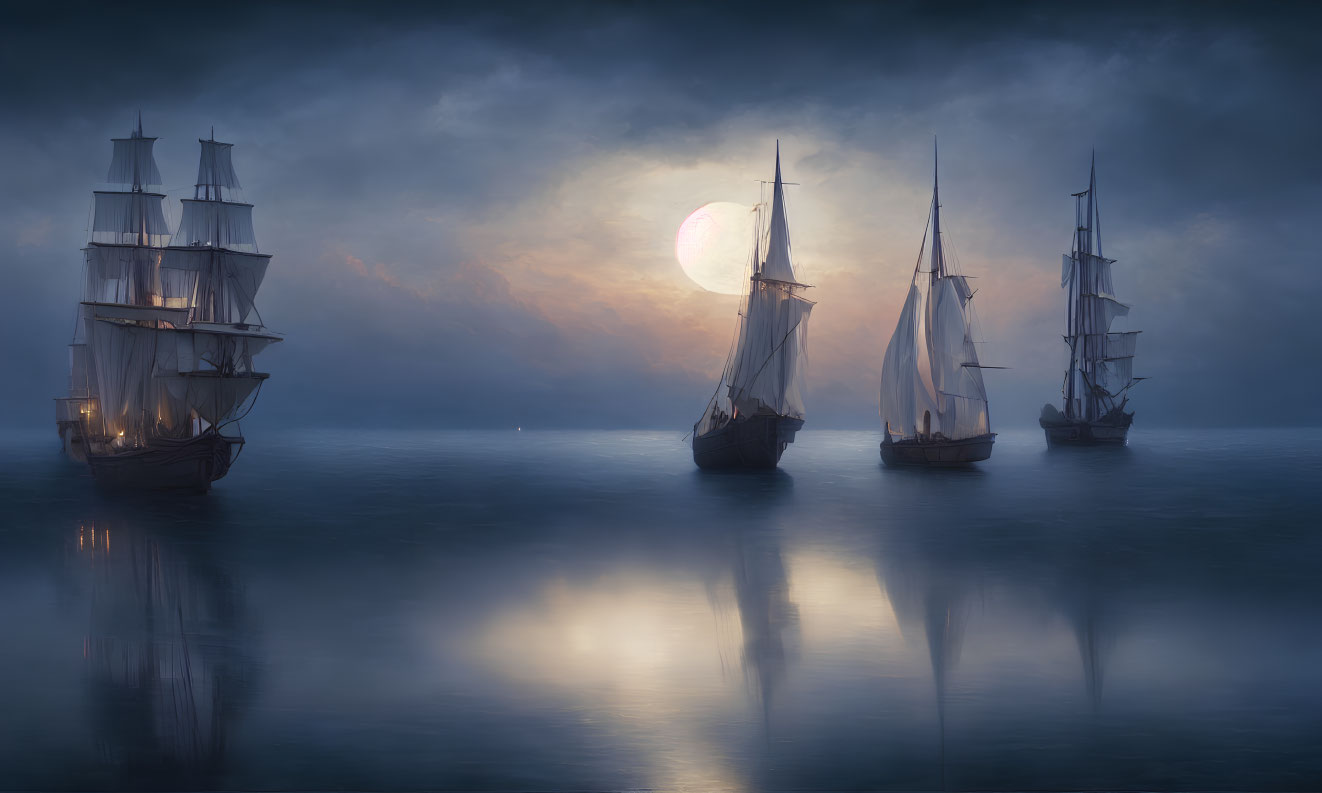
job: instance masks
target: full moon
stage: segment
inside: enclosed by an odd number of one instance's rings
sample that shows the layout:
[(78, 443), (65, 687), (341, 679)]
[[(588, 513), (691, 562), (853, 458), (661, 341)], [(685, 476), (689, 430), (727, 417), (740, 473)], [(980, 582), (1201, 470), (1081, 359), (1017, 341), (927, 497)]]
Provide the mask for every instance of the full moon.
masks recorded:
[(676, 238), (676, 256), (686, 275), (697, 284), (708, 291), (726, 294), (742, 294), (745, 290), (744, 276), (751, 243), (753, 217), (751, 208), (740, 204), (729, 202), (715, 202), (704, 205), (689, 215), (680, 226)]

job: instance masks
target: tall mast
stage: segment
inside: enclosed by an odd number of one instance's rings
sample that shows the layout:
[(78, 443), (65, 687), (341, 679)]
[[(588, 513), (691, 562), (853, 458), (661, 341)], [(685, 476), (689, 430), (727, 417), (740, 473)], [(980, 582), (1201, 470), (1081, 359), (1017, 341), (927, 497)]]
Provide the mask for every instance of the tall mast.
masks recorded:
[(1095, 219), (1094, 232), (1096, 239), (1096, 253), (1098, 257), (1103, 257), (1100, 229), (1100, 213), (1099, 202), (1096, 195), (1095, 162), (1095, 150), (1093, 150), (1089, 194), (1092, 207), (1092, 218)]
[(1087, 194), (1088, 197), (1084, 236), (1083, 235), (1084, 252), (1090, 254), (1093, 252), (1092, 247), (1092, 240), (1094, 205), (1095, 183), (1095, 151), (1092, 156), (1092, 162), (1090, 168), (1090, 184)]
[(939, 213), (940, 206), (939, 193), (939, 155), (936, 138), (934, 136), (934, 180), (933, 203), (933, 244), (931, 264), (931, 280), (933, 284), (939, 278), (944, 276), (945, 272), (943, 251), (941, 237)]

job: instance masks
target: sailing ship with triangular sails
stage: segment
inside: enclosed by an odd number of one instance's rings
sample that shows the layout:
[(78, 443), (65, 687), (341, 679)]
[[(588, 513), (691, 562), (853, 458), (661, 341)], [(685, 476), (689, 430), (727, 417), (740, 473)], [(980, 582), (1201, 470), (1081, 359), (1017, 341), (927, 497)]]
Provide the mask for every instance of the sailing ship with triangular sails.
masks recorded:
[(1089, 189), (1072, 195), (1076, 199), (1075, 230), (1071, 254), (1063, 255), (1062, 286), (1067, 292), (1065, 341), (1070, 356), (1062, 391), (1064, 398), (1063, 412), (1051, 404), (1044, 405), (1039, 420), (1049, 445), (1125, 445), (1134, 414), (1125, 410), (1129, 389), (1145, 378), (1132, 375), (1132, 364), (1139, 331), (1112, 332), (1111, 327), (1116, 318), (1127, 316), (1130, 307), (1116, 300), (1110, 266), (1116, 261), (1103, 257), (1094, 158), (1090, 172)]
[[(988, 405), (981, 369), (986, 368), (980, 364), (973, 335), (972, 300), (974, 292), (944, 243), (941, 228), (939, 186), (934, 164), (934, 185), (929, 221), (899, 321), (886, 349), (881, 377), (880, 410), (883, 428), (881, 456), (886, 465), (961, 465), (989, 458), (996, 435), (990, 431)], [(930, 254), (924, 259), (930, 234)]]
[(703, 468), (774, 468), (804, 422), (803, 383), (808, 317), (814, 303), (803, 296), (808, 286), (797, 281), (793, 267), (778, 144), (769, 218), (763, 201), (755, 209), (747, 291), (742, 301), (736, 340), (716, 391), (699, 421), (694, 425), (692, 446), (695, 464)]
[(172, 236), (164, 215), (160, 173), (152, 153), (156, 138), (144, 136), (140, 121), (129, 137), (115, 139), (107, 190), (95, 190), (90, 239), (84, 252), (84, 286), (72, 346), (68, 396), (57, 400), (57, 427), (69, 455), (89, 464), (97, 482), (116, 487), (183, 488), (204, 491), (226, 474), (244, 440), (236, 422), (250, 410), (266, 374), (255, 370), (252, 357), (281, 337), (265, 329), (252, 304), (272, 256), (258, 251), (251, 218), (252, 205), (238, 200), (239, 181), (232, 165), (231, 144), (203, 139), (194, 196), (183, 201), (180, 223)]

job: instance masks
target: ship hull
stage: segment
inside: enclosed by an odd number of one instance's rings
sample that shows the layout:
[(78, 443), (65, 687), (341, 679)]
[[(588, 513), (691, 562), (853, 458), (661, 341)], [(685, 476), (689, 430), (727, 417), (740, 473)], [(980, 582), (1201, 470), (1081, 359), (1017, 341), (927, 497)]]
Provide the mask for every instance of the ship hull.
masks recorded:
[(110, 454), (87, 454), (87, 460), (98, 485), (117, 489), (188, 490), (201, 493), (209, 490), (212, 482), (224, 478), (234, 458), (234, 449), (243, 445), (243, 438), (210, 432), (199, 436), (183, 440), (157, 439), (145, 448)]
[(1080, 420), (1051, 421), (1044, 419), (1039, 419), (1039, 424), (1043, 428), (1048, 446), (1122, 446), (1127, 444), (1127, 435), (1134, 414), (1124, 414), (1124, 419), (1117, 421), (1097, 421), (1091, 422)]
[(926, 440), (908, 439), (897, 442), (884, 442), (879, 446), (882, 460), (887, 466), (940, 467), (957, 467), (988, 459), (991, 455), (996, 433), (957, 440)]
[(693, 460), (701, 469), (775, 469), (788, 444), (793, 442), (796, 433), (804, 424), (804, 420), (781, 416), (756, 416), (734, 420), (719, 428), (701, 436), (695, 436), (693, 442)]

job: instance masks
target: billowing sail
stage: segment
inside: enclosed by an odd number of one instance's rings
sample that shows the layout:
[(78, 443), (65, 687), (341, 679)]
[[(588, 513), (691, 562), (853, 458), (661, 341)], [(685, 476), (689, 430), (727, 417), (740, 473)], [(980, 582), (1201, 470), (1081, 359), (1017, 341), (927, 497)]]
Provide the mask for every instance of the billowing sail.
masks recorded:
[(912, 283), (895, 330), (886, 349), (881, 376), (881, 415), (884, 429), (899, 437), (912, 437), (917, 435), (922, 425), (924, 412), (929, 415), (937, 413), (935, 396), (930, 387), (931, 378), (929, 373), (925, 378), (920, 370), (930, 366), (928, 356), (918, 356), (919, 325), (921, 320), (922, 298), (917, 284)]
[(989, 433), (987, 400), (968, 317), (965, 313), (965, 297), (963, 278), (945, 277), (937, 279), (934, 293), (928, 297), (932, 304), (931, 346), (929, 352), (938, 400), (939, 429), (947, 438), (960, 439), (982, 435)]

